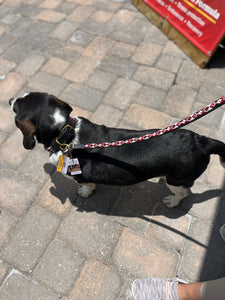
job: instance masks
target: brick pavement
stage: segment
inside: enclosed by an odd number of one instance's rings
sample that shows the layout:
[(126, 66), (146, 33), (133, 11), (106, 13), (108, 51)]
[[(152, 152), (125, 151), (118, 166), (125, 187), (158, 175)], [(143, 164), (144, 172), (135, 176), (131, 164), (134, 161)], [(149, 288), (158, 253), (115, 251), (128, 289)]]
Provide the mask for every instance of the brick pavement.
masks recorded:
[[(58, 174), (48, 161), (48, 154), (38, 145), (34, 151), (23, 150), (21, 133), (16, 129), (8, 104), (8, 99), (28, 91), (46, 91), (66, 100), (73, 106), (75, 115), (82, 115), (98, 123), (114, 126), (139, 129), (164, 126), (189, 114), (225, 94), (225, 66), (219, 55), (213, 59), (208, 68), (202, 70), (189, 59), (182, 51), (154, 26), (126, 0), (0, 0), (0, 107), (1, 111), (0, 132), (0, 248), (0, 299), (5, 300), (22, 299), (26, 300), (47, 299), (81, 300), (92, 299), (132, 299), (129, 291), (133, 279), (145, 276), (167, 277), (178, 276), (188, 280), (210, 279), (224, 276), (225, 256), (225, 245), (218, 233), (218, 228), (224, 223), (225, 217), (224, 171), (219, 164), (217, 157), (213, 157), (208, 169), (197, 181), (192, 191), (192, 195), (177, 208), (169, 209), (160, 202), (167, 191), (163, 182), (156, 179), (129, 187), (114, 187), (100, 186), (90, 198), (84, 200), (77, 197), (74, 183)], [(224, 127), (224, 107), (188, 127), (197, 132), (225, 140)]]

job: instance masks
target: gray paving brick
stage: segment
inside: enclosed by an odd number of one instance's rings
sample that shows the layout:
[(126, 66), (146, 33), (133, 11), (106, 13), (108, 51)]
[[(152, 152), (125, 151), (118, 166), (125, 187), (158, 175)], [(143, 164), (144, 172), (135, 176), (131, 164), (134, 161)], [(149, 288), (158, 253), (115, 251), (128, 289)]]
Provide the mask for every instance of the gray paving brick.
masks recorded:
[[(207, 249), (207, 245), (209, 241), (212, 228), (212, 224), (207, 223), (204, 221), (196, 219), (193, 219), (190, 229), (188, 234), (191, 239), (187, 239), (185, 243), (184, 249), (179, 265), (178, 271), (178, 275), (182, 277), (182, 278), (186, 278), (192, 281), (197, 281), (200, 275), (199, 272), (203, 266), (204, 260), (205, 255), (206, 257)], [(195, 266), (195, 268), (192, 267)]]
[(83, 268), (79, 277), (68, 299), (70, 300), (89, 299), (97, 300), (102, 299), (107, 299), (111, 300), (116, 299), (116, 295), (119, 288), (121, 284), (121, 280), (119, 276), (113, 269), (106, 265), (96, 260), (90, 259), (92, 260), (87, 261)]
[(173, 277), (176, 272), (176, 267), (178, 262), (179, 256), (177, 252), (173, 249), (164, 244), (161, 244), (157, 241), (151, 238), (146, 238), (128, 229), (124, 229), (124, 230), (113, 256), (113, 261), (118, 268), (128, 272), (137, 278), (142, 277)]
[(68, 215), (64, 220), (61, 225), (58, 233), (60, 238), (69, 243), (70, 243), (79, 249), (84, 253), (89, 256), (93, 256), (101, 260), (108, 258), (111, 256), (120, 236), (122, 229), (120, 225), (114, 222), (110, 222), (104, 215), (99, 215), (95, 213), (88, 213), (76, 211), (75, 209), (71, 209)]
[(34, 90), (42, 92), (47, 92), (56, 96), (57, 96), (65, 89), (68, 84), (68, 81), (64, 78), (59, 77), (52, 74), (47, 73), (43, 72), (39, 72), (31, 79), (30, 80), (28, 84), (28, 87)]
[(160, 111), (163, 105), (164, 100), (166, 97), (166, 92), (160, 89), (148, 86), (141, 86), (143, 87), (139, 89), (133, 98), (133, 102), (141, 105), (155, 109), (159, 111)]
[(83, 263), (83, 259), (81, 255), (77, 251), (61, 241), (56, 239), (49, 245), (44, 255), (40, 260), (38, 264), (33, 273), (33, 277), (44, 284), (53, 289), (60, 294), (66, 294), (73, 286), (76, 278), (79, 274), (81, 270)]
[(190, 87), (184, 86), (181, 84), (177, 84), (179, 85), (173, 85), (169, 91), (165, 101), (164, 103), (165, 107), (165, 111), (169, 114), (173, 116), (175, 116), (181, 119), (189, 115), (193, 111), (197, 111), (192, 109), (197, 95), (197, 91), (194, 89)]
[(200, 87), (203, 82), (205, 81), (207, 74), (208, 70), (206, 69), (200, 69), (194, 62), (190, 61), (184, 61), (180, 69), (179, 70), (176, 80), (176, 83), (179, 84), (185, 85), (196, 89)]
[[(1, 209), (0, 214), (0, 225), (1, 229), (0, 236), (0, 246), (2, 247), (3, 244), (8, 241), (9, 234), (13, 232), (13, 229), (15, 229), (15, 227), (18, 221), (18, 218), (6, 211)], [(0, 274), (2, 274), (1, 271)], [(1, 281), (1, 277), (0, 279)]]
[(106, 56), (102, 61), (99, 67), (101, 69), (105, 71), (113, 73), (125, 78), (131, 78), (136, 68), (137, 67), (135, 63), (123, 58), (121, 58), (110, 56)]
[(128, 79), (118, 78), (113, 85), (103, 100), (104, 103), (110, 104), (119, 109), (123, 110), (128, 108), (135, 93), (141, 88), (140, 84), (134, 81), (132, 81)]
[(147, 225), (150, 220), (150, 216), (152, 215), (155, 204), (160, 200), (161, 196), (160, 185), (149, 181), (129, 187), (122, 187), (119, 191), (117, 200), (110, 213), (117, 222), (138, 232), (144, 233)]
[(74, 83), (75, 84), (70, 84), (64, 91), (61, 95), (61, 97), (63, 100), (68, 102), (74, 105), (88, 110), (93, 111), (97, 108), (100, 103), (103, 96), (103, 94), (101, 91), (90, 88), (83, 85)]
[(17, 216), (22, 216), (26, 212), (30, 205), (34, 200), (35, 195), (38, 191), (38, 186), (30, 181), (26, 177), (21, 174), (14, 171), (8, 170), (1, 170), (0, 175), (1, 179), (0, 183), (2, 194), (0, 199), (0, 203), (1, 207), (7, 209), (13, 214)]
[(96, 69), (90, 77), (88, 81), (87, 80), (87, 85), (90, 87), (104, 91), (107, 91), (109, 87), (110, 87), (117, 77), (115, 74), (110, 73), (102, 71), (103, 70)]
[(59, 298), (60, 296), (55, 293), (51, 290), (46, 288), (38, 283), (27, 277), (18, 271), (13, 269), (9, 275), (1, 288), (1, 299), (4, 300), (10, 300), (8, 299), (15, 300), (19, 299), (30, 300), (37, 300), (35, 299), (44, 300), (54, 300)]
[(109, 36), (110, 38), (119, 42), (122, 42), (136, 46), (137, 46), (143, 41), (144, 37), (144, 33), (141, 32), (137, 30), (130, 28), (131, 29), (123, 28), (117, 28), (113, 30), (113, 31)]
[(133, 79), (137, 81), (142, 84), (149, 85), (156, 88), (160, 88), (163, 90), (168, 91), (172, 85), (174, 81), (175, 77), (172, 73), (152, 67), (143, 66), (139, 66), (136, 71), (133, 77)]
[(6, 245), (2, 251), (2, 257), (12, 264), (13, 264), (22, 271), (29, 272), (34, 268), (39, 258), (44, 252), (46, 247), (53, 237), (59, 225), (59, 218), (47, 211), (37, 206), (33, 206), (28, 212), (23, 220), (18, 227), (9, 243)]

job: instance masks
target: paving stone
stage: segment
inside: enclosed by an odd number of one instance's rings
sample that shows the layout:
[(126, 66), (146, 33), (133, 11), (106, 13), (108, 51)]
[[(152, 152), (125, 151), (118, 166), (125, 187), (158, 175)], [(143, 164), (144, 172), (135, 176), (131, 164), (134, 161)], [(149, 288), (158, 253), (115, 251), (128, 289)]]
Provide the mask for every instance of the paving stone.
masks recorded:
[(55, 76), (55, 75), (44, 72), (39, 72), (31, 79), (30, 80), (28, 84), (28, 87), (34, 90), (41, 92), (47, 92), (56, 96), (58, 96), (65, 88), (68, 84), (68, 81), (65, 79), (61, 77)]
[(121, 280), (117, 273), (110, 267), (96, 260), (90, 259), (92, 260), (87, 261), (83, 268), (79, 277), (68, 299), (72, 300), (87, 299), (99, 300), (100, 299), (115, 299), (115, 295), (116, 295), (121, 283)]
[(127, 58), (131, 57), (134, 53), (136, 49), (136, 47), (132, 45), (120, 42), (116, 42), (109, 52), (110, 55), (115, 56), (122, 58)]
[(157, 241), (152, 238), (147, 238), (128, 229), (124, 229), (116, 249), (113, 255), (113, 261), (117, 267), (121, 270), (128, 272), (137, 278), (144, 277), (173, 277), (176, 272), (176, 267), (178, 262), (179, 256), (177, 252), (173, 249), (164, 244), (161, 244)]
[(63, 175), (57, 172), (54, 172), (51, 176), (51, 180), (48, 180), (38, 196), (37, 200), (38, 200), (39, 205), (59, 215), (63, 215), (66, 214), (71, 207), (72, 203), (74, 203), (77, 197), (77, 190), (76, 186), (75, 181), (64, 177)]
[(94, 37), (94, 35), (87, 32), (80, 30), (76, 30), (78, 31), (75, 31), (73, 35), (70, 38), (70, 42), (71, 42), (77, 45), (85, 47), (91, 42)]
[(9, 266), (1, 260), (0, 261), (0, 283), (1, 285), (3, 281), (5, 276), (6, 276), (7, 272), (8, 272)]
[(111, 40), (105, 37), (95, 37), (89, 45), (83, 52), (82, 55), (85, 56), (91, 57), (92, 59), (101, 60), (103, 59), (110, 49), (112, 47), (113, 43)]
[(156, 88), (161, 88), (161, 89), (166, 91), (170, 89), (175, 79), (174, 74), (171, 73), (166, 71), (160, 70), (156, 68), (144, 66), (139, 66), (136, 71), (133, 77), (133, 79), (143, 84), (149, 85)]
[(191, 113), (195, 111), (194, 109), (192, 112), (193, 105), (195, 101), (197, 95), (197, 91), (195, 89), (181, 85), (173, 85), (170, 89), (164, 103), (165, 111), (166, 112), (171, 115), (177, 117), (181, 119), (188, 116)]
[[(164, 46), (163, 51), (164, 52), (167, 52), (168, 54), (173, 53), (174, 58), (176, 59), (177, 56), (175, 51), (175, 56), (174, 53), (170, 48), (168, 45), (168, 38), (158, 27), (154, 26), (149, 26), (147, 31), (146, 31), (144, 39), (145, 42), (151, 42), (159, 45), (163, 45)], [(177, 49), (180, 49), (175, 45), (174, 47)], [(181, 50), (182, 56), (181, 54), (182, 58), (184, 56)], [(166, 51), (165, 50), (166, 47)], [(172, 44), (173, 46), (173, 43)], [(170, 50), (172, 51), (169, 51)], [(180, 52), (179, 53), (180, 55)]]
[(86, 109), (90, 111), (94, 111), (98, 106), (100, 103), (103, 96), (103, 92), (95, 90), (91, 88), (89, 88), (80, 84), (70, 84), (64, 91), (61, 96), (61, 98), (70, 103), (73, 105)]
[[(216, 85), (212, 83), (205, 81), (201, 86), (197, 97), (197, 101), (203, 103), (204, 103), (207, 105), (221, 97), (223, 95), (225, 95), (225, 89), (223, 85), (219, 86), (217, 83)], [(223, 108), (222, 106), (221, 108)]]
[(119, 109), (123, 110), (128, 108), (135, 93), (141, 88), (140, 84), (134, 81), (132, 81), (128, 79), (118, 78), (107, 94), (104, 99), (103, 98), (104, 103), (110, 104)]
[(12, 169), (14, 169), (19, 166), (19, 165), (26, 157), (28, 153), (28, 151), (23, 147), (22, 142), (22, 138), (23, 140), (22, 134), (19, 130), (15, 130), (5, 141), (3, 145), (1, 146), (0, 151), (0, 156), (1, 158), (0, 163), (4, 165), (4, 163), (6, 163), (10, 164)]
[(179, 265), (178, 272), (178, 276), (181, 276), (181, 278), (185, 278), (191, 281), (197, 281), (200, 275), (198, 271), (202, 269), (204, 261), (204, 257), (206, 256), (207, 250), (207, 245), (209, 241), (211, 233), (212, 225), (201, 220), (197, 219), (193, 219), (191, 225), (190, 229), (188, 233), (189, 237), (186, 241)]
[(106, 56), (102, 61), (99, 67), (101, 69), (107, 72), (110, 72), (116, 74), (120, 76), (128, 79), (132, 77), (133, 73), (134, 73), (136, 68), (136, 64), (126, 59), (117, 57), (110, 56)]
[(71, 290), (74, 284), (76, 278), (79, 274), (81, 270), (83, 263), (83, 259), (81, 255), (74, 249), (73, 249), (66, 244), (59, 240), (57, 238), (51, 242), (34, 271), (33, 273), (33, 277), (44, 284), (53, 289), (60, 294), (65, 294)]
[(9, 34), (4, 34), (0, 39), (1, 43), (0, 44), (0, 53), (2, 53), (7, 49), (8, 52), (8, 47), (10, 47), (18, 38), (18, 36), (14, 36)]
[(84, 83), (89, 77), (97, 67), (99, 63), (97, 60), (87, 57), (82, 56), (76, 63), (74, 66), (72, 66), (65, 72), (64, 77), (68, 80), (78, 83)]
[(79, 26), (79, 25), (73, 22), (73, 23), (68, 21), (64, 21), (60, 23), (59, 24), (51, 34), (51, 37), (55, 38), (62, 41), (66, 41), (71, 35)]
[(75, 8), (75, 10), (66, 18), (70, 21), (78, 23), (82, 23), (84, 22), (94, 13), (95, 9), (92, 7), (82, 6), (82, 5)]
[(144, 37), (144, 33), (134, 29), (118, 28), (119, 29), (115, 28), (109, 36), (112, 40), (116, 40), (116, 41), (125, 43), (137, 46), (143, 41)]
[(55, 167), (49, 163), (49, 153), (43, 149), (43, 145), (39, 144), (37, 144), (34, 149), (33, 151), (29, 151), (24, 160), (20, 164), (18, 169), (27, 177), (32, 181), (37, 183), (44, 184), (45, 184), (51, 174), (55, 171)]
[(152, 215), (155, 204), (160, 200), (161, 196), (161, 187), (157, 184), (149, 181), (145, 181), (145, 182), (131, 186), (127, 187), (121, 187), (118, 192), (117, 200), (110, 213), (114, 218), (117, 222), (138, 232), (144, 233), (147, 225), (150, 220), (150, 216)]
[(119, 110), (115, 108), (108, 105), (102, 104), (95, 110), (95, 111), (92, 115), (91, 120), (92, 122), (105, 125), (111, 127), (116, 127), (122, 116), (122, 112)]
[(138, 104), (155, 109), (159, 111), (160, 111), (163, 106), (164, 100), (165, 98), (166, 100), (166, 92), (160, 89), (148, 86), (142, 86), (133, 97), (133, 101)]
[(106, 24), (93, 21), (93, 20), (90, 19), (84, 23), (82, 27), (83, 29), (84, 30), (91, 34), (97, 35), (100, 36), (108, 36), (113, 29), (112, 24), (110, 24), (110, 22)]
[(51, 290), (46, 288), (35, 281), (27, 277), (20, 272), (14, 269), (12, 269), (12, 270), (8, 276), (1, 289), (1, 299), (4, 300), (9, 300), (7, 299), (14, 300), (20, 299), (29, 300), (33, 300), (37, 299), (42, 300), (54, 300), (59, 298), (60, 296), (55, 293)]
[(136, 16), (137, 14), (134, 12), (124, 9), (120, 9), (119, 11), (115, 13), (112, 19), (112, 22), (118, 26), (122, 25), (123, 26), (129, 26), (129, 25), (133, 20)]
[(137, 63), (146, 65), (153, 66), (160, 54), (162, 49), (161, 46), (151, 43), (142, 43), (137, 49), (134, 55), (133, 54), (132, 60), (136, 62)]
[(2, 253), (2, 257), (12, 264), (18, 267), (21, 271), (30, 272), (35, 266), (39, 258), (44, 252), (46, 247), (53, 238), (56, 231), (59, 225), (59, 220), (56, 216), (45, 210), (37, 206), (31, 208), (15, 231), (14, 235), (9, 243), (3, 248)]
[(124, 121), (129, 125), (136, 124), (137, 128), (147, 129), (148, 128), (154, 128), (158, 129), (163, 128), (167, 125), (170, 119), (170, 116), (162, 112), (145, 107), (143, 110), (143, 106), (136, 104), (132, 104), (124, 116)]
[[(206, 116), (200, 119), (199, 120), (197, 123), (202, 126), (206, 127), (210, 127), (214, 129), (214, 131), (217, 131), (220, 127), (220, 125), (224, 117), (224, 110), (222, 109), (217, 109)], [(192, 111), (197, 111), (205, 107), (205, 104), (200, 102), (195, 101), (192, 108)], [(214, 132), (214, 136), (215, 138), (215, 134)]]
[[(7, 242), (9, 235), (13, 230), (18, 221), (18, 220), (16, 217), (4, 210), (1, 210), (0, 213), (0, 225), (1, 229), (0, 236), (0, 244), (1, 248), (2, 246), (5, 242)], [(2, 272), (1, 271), (1, 266), (3, 266), (3, 263), (1, 263), (0, 266), (0, 282), (2, 278), (1, 277)]]
[(204, 182), (200, 182), (196, 181), (194, 185), (191, 189), (192, 194), (186, 199), (185, 199), (181, 202), (180, 206), (183, 211), (187, 212), (191, 215), (206, 221), (210, 223), (211, 222), (213, 222), (217, 209), (220, 199), (222, 192), (221, 190), (213, 188), (211, 188)]
[(42, 71), (45, 72), (53, 74), (57, 76), (61, 76), (68, 68), (70, 64), (69, 62), (57, 57), (53, 57), (43, 66)]
[(206, 69), (202, 69), (193, 62), (191, 61), (184, 61), (180, 69), (176, 79), (176, 83), (178, 84), (182, 84), (182, 85), (191, 87), (196, 89), (200, 87), (203, 82), (205, 81), (207, 74), (208, 70)]
[(81, 250), (85, 255), (89, 256), (93, 256), (100, 260), (102, 260), (110, 257), (117, 243), (121, 233), (122, 228), (119, 224), (110, 221), (107, 217), (103, 215), (99, 215), (95, 213), (88, 213), (76, 211), (75, 209), (71, 209), (68, 215), (64, 220), (61, 225), (58, 233), (60, 238), (65, 241), (71, 244)]
[[(9, 107), (5, 105), (0, 105), (1, 114), (1, 118), (0, 129), (1, 130), (8, 133), (12, 132), (13, 129), (15, 129), (15, 125), (12, 118), (12, 112), (10, 108), (9, 110)], [(7, 104), (7, 102), (8, 101), (5, 101), (6, 103), (3, 104)]]
[(43, 8), (49, 9), (53, 9), (57, 7), (62, 1), (63, 0), (52, 0), (48, 1), (50, 0), (46, 0), (42, 2), (39, 6)]
[(96, 69), (90, 77), (88, 81), (87, 80), (87, 85), (90, 87), (101, 90), (102, 91), (108, 91), (106, 90), (110, 87), (117, 77), (115, 74), (110, 73), (102, 71), (103, 70)]
[(29, 57), (24, 60), (18, 67), (18, 71), (25, 75), (26, 76), (31, 76), (35, 74), (42, 66), (44, 63), (46, 59), (45, 56), (41, 55), (37, 53), (32, 53)]
[(16, 64), (13, 62), (0, 58), (0, 78), (1, 80), (5, 79), (5, 78), (10, 71), (15, 68)]
[[(183, 61), (181, 58), (174, 57), (170, 57), (172, 56), (161, 54), (163, 55), (160, 55), (155, 65), (157, 68), (161, 69), (175, 73), (177, 73)], [(172, 64), (171, 62), (172, 60)]]
[(109, 22), (113, 15), (113, 13), (112, 12), (108, 12), (103, 10), (99, 10), (95, 12), (94, 12), (91, 17), (92, 20), (99, 23), (103, 23), (105, 24)]
[(186, 215), (178, 208), (171, 209), (166, 207), (164, 204), (160, 203), (155, 207), (154, 211), (153, 216), (150, 217), (150, 222), (146, 230), (146, 235), (151, 237), (174, 248), (179, 252), (182, 250), (188, 231), (191, 222), (191, 218), (188, 214)]
[(14, 62), (17, 64), (22, 62), (22, 61), (26, 59), (26, 58), (30, 53), (33, 47), (25, 45), (26, 44), (17, 43), (13, 44), (3, 55), (3, 58)]
[(164, 35), (164, 37), (166, 37), (167, 41), (163, 50), (163, 53), (169, 55), (176, 57), (182, 58), (186, 60), (190, 61), (190, 59), (176, 44), (170, 40)]
[(211, 69), (206, 72), (206, 76), (203, 78), (205, 79), (207, 83), (212, 83), (210, 84), (215, 85), (219, 86), (224, 87), (224, 84), (225, 72), (224, 68), (217, 68), (215, 69)]
[(56, 23), (60, 22), (61, 21), (65, 18), (66, 15), (65, 14), (50, 10), (49, 10), (45, 9), (47, 10), (43, 10), (36, 16), (36, 20), (37, 19), (41, 21)]
[(26, 81), (24, 77), (21, 75), (15, 73), (11, 73), (3, 80), (5, 81), (0, 81), (0, 94), (1, 94), (0, 98), (0, 102), (7, 102), (11, 98), (15, 96), (18, 91), (22, 88)]

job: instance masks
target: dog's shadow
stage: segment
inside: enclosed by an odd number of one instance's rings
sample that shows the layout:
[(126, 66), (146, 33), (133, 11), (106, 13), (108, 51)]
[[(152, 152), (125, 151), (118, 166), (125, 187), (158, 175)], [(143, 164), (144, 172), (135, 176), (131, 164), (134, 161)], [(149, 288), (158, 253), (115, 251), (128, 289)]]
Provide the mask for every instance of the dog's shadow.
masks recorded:
[(155, 215), (163, 215), (172, 219), (176, 219), (188, 213), (192, 208), (196, 204), (208, 201), (221, 195), (222, 191), (219, 189), (207, 190), (201, 193), (193, 193), (187, 198), (182, 201), (178, 207), (171, 209), (162, 204), (162, 199), (170, 193), (163, 179), (161, 179), (157, 182), (151, 181), (147, 181), (130, 186), (114, 186), (98, 185), (97, 188), (91, 196), (87, 198), (82, 198), (77, 195), (77, 190), (75, 181), (73, 179), (69, 179), (52, 169), (51, 164), (44, 164), (44, 171), (50, 175), (53, 185), (50, 189), (51, 194), (58, 199), (63, 205), (68, 199), (79, 212), (90, 212), (94, 211), (100, 214), (132, 218), (132, 217), (150, 220), (150, 216)]

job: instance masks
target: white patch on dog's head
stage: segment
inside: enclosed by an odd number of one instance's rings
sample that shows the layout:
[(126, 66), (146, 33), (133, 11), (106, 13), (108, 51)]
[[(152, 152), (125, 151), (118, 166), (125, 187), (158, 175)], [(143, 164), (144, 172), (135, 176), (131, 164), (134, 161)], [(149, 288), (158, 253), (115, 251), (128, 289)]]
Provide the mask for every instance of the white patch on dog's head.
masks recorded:
[(58, 108), (57, 108), (54, 113), (53, 116), (54, 122), (55, 120), (54, 126), (57, 126), (61, 124), (65, 124), (66, 121), (65, 116), (63, 116)]

